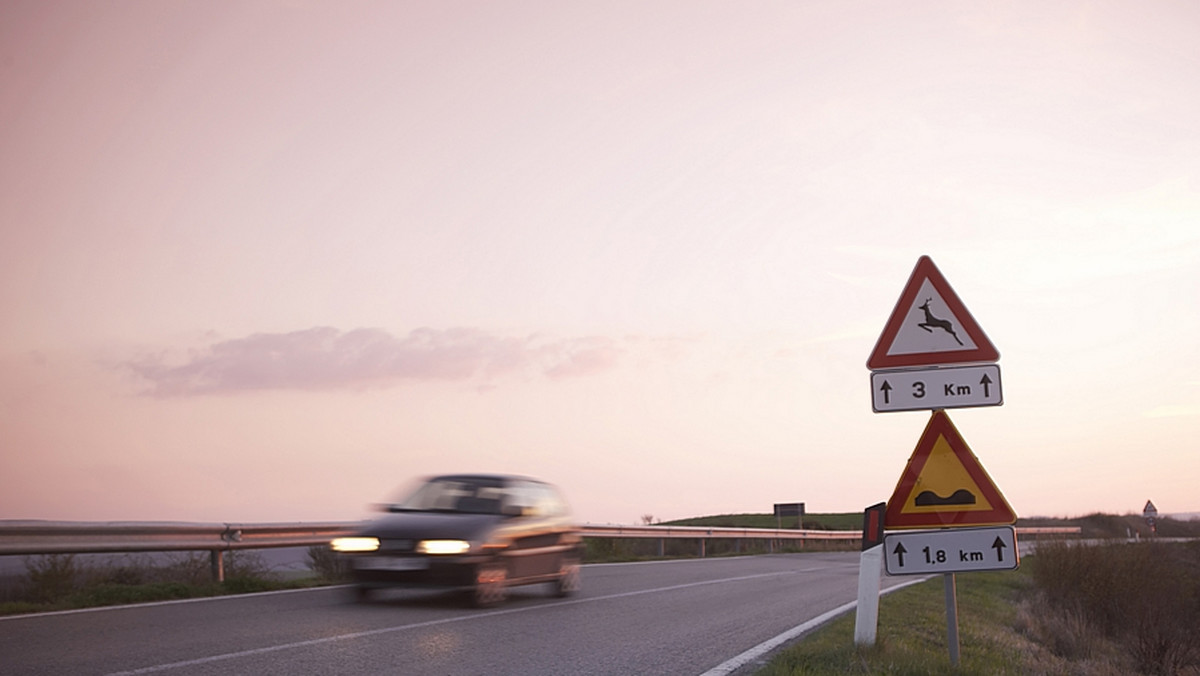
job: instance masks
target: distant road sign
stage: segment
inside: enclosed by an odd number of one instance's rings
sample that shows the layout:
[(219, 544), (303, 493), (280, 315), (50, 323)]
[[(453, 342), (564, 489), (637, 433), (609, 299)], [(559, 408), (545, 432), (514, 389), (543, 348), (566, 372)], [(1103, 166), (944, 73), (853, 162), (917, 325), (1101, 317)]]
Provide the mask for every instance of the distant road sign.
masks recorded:
[(1019, 556), (1014, 527), (1003, 527), (916, 531), (885, 534), (884, 540), (885, 567), (888, 575), (901, 575), (967, 572), (994, 570), (1013, 570), (1019, 566)]
[(802, 502), (798, 503), (774, 503), (774, 515), (778, 517), (792, 516), (803, 517), (805, 509), (805, 503)]
[(976, 366), (931, 368), (896, 371), (879, 371), (871, 373), (872, 405), (875, 412), (885, 412), (991, 406), (1001, 405), (1003, 402), (999, 364), (989, 364)]

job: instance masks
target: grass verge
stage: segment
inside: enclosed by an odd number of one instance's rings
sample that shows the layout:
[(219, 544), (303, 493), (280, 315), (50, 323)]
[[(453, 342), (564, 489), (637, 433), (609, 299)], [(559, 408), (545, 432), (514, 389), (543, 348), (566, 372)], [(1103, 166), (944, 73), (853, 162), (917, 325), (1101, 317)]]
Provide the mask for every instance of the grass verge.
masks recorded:
[(770, 676), (802, 674), (893, 674), (900, 675), (1073, 673), (1060, 670), (1053, 655), (1017, 630), (1020, 600), (1034, 584), (1023, 568), (1015, 572), (974, 573), (956, 575), (960, 646), (960, 663), (957, 669), (950, 665), (945, 608), (944, 582), (941, 576), (885, 596), (880, 600), (879, 626), (876, 646), (861, 649), (854, 645), (854, 614), (850, 613), (832, 622), (776, 656), (759, 674)]
[(1093, 676), (1140, 674), (1200, 676), (1200, 647), (1196, 640), (1200, 617), (1200, 543), (1115, 542), (1095, 545), (1052, 543), (1039, 546), (1037, 554), (1025, 558), (1019, 571), (959, 574), (957, 578), (960, 655), (959, 668), (950, 665), (946, 623), (944, 579), (940, 576), (881, 598), (877, 645), (865, 649), (853, 645), (854, 617), (852, 613), (832, 622), (776, 656), (760, 674), (775, 676), (802, 674), (1082, 674)]
[(84, 564), (74, 555), (50, 555), (27, 557), (26, 575), (5, 585), (0, 602), (0, 616), (218, 596), (313, 587), (337, 582), (322, 576), (327, 573), (310, 561), (316, 576), (299, 579), (284, 579), (270, 572), (256, 553), (239, 551), (227, 553), (225, 582), (216, 582), (211, 579), (208, 553), (184, 553), (164, 561), (153, 561), (148, 557), (123, 557), (101, 564)]

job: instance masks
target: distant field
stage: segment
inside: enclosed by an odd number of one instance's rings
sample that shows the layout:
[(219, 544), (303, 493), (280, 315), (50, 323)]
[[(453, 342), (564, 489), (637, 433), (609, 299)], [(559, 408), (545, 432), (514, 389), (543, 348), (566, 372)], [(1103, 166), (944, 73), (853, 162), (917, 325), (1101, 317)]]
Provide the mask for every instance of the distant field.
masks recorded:
[[(657, 525), (698, 526), (709, 526), (743, 528), (797, 528), (797, 517), (783, 517), (779, 519), (771, 514), (727, 514), (711, 516), (696, 517), (666, 522)], [(823, 530), (861, 530), (863, 517), (862, 513), (815, 513), (804, 515), (803, 524), (804, 529)]]
[[(1057, 526), (1080, 527), (1082, 538), (1097, 539), (1148, 538), (1152, 536), (1150, 528), (1140, 515), (1124, 515), (1093, 514), (1074, 518), (1036, 517), (1018, 519), (1016, 527), (1046, 527)], [(785, 517), (779, 520), (771, 514), (727, 514), (683, 519), (663, 523), (660, 525), (694, 526), (713, 526), (743, 528), (778, 528), (797, 528), (797, 518)], [(859, 530), (862, 526), (863, 513), (814, 513), (803, 516), (803, 528), (821, 530)], [(1200, 538), (1200, 520), (1164, 517), (1157, 520), (1157, 536), (1165, 538)]]

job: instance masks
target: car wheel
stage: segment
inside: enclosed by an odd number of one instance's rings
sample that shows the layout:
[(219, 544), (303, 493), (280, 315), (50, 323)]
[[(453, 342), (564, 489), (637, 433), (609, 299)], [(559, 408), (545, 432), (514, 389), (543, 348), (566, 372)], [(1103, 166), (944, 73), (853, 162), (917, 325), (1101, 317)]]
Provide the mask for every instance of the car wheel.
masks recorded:
[(471, 593), (472, 605), (479, 608), (491, 607), (502, 603), (507, 597), (507, 571), (503, 561), (495, 561), (480, 565), (477, 570), (475, 583)]
[(560, 562), (559, 576), (555, 583), (555, 594), (559, 597), (567, 597), (579, 591), (581, 587), (580, 563), (577, 559), (571, 558), (563, 558)]

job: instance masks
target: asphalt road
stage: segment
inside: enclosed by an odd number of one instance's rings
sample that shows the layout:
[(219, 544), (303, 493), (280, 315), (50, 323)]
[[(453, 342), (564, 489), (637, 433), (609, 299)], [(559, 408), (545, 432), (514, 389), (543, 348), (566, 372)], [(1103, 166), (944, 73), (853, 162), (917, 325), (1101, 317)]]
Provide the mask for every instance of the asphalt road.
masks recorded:
[[(701, 674), (762, 643), (857, 598), (858, 553), (814, 553), (629, 564), (588, 565), (583, 570), (583, 592), (568, 599), (554, 599), (545, 585), (516, 588), (507, 604), (491, 610), (465, 609), (459, 597), (447, 593), (404, 590), (389, 592), (366, 605), (351, 603), (348, 588), (331, 588), (18, 617), (0, 618), (0, 663), (5, 674), (163, 674), (169, 676), (212, 674), (492, 674)], [(884, 588), (909, 579), (884, 577)]]

